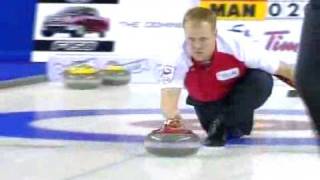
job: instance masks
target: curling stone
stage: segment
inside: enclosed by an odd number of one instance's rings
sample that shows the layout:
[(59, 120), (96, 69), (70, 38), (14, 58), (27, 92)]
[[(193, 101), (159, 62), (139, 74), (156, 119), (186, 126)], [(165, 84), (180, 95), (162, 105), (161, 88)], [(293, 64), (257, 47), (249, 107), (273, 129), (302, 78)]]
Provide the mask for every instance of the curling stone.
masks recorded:
[(188, 156), (197, 153), (201, 145), (199, 136), (194, 133), (190, 130), (182, 129), (170, 131), (164, 130), (155, 130), (150, 133), (145, 137), (144, 144), (146, 150), (150, 153), (158, 156), (173, 157), (177, 157)]
[(64, 71), (64, 83), (66, 87), (73, 89), (93, 89), (98, 87), (101, 83), (101, 79), (97, 69), (89, 65), (80, 65), (78, 66), (70, 67), (70, 68)]
[(105, 69), (101, 70), (102, 82), (103, 85), (124, 85), (129, 83), (131, 78), (131, 73), (127, 69), (122, 66), (118, 65), (108, 65)]

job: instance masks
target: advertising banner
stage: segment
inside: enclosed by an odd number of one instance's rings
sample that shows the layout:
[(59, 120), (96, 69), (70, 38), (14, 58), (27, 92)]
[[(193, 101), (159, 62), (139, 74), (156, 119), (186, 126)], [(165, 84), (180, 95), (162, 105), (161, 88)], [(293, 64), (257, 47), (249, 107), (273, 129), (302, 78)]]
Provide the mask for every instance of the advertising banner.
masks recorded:
[[(207, 7), (215, 11), (218, 16), (218, 30), (226, 30), (242, 34), (260, 44), (270, 53), (270, 59), (276, 57), (291, 64), (295, 64), (298, 50), (302, 23), (304, 15), (304, 8), (308, 1), (304, 0), (297, 1), (293, 0), (215, 0), (133, 0), (38, 0), (34, 34), (34, 44), (33, 61), (51, 62), (51, 66), (57, 62), (58, 66), (68, 66), (69, 61), (99, 61), (92, 64), (102, 67), (110, 61), (129, 66), (136, 75), (143, 72), (154, 71), (149, 67), (156, 67), (159, 60), (172, 58), (179, 51), (184, 40), (184, 34), (181, 23), (184, 14), (190, 7), (197, 6)], [(78, 15), (70, 15), (69, 11)], [(136, 67), (143, 67), (142, 70)]]
[(42, 61), (46, 62), (53, 55), (61, 53), (64, 54), (88, 54), (113, 52), (115, 43), (113, 38), (112, 19), (109, 17), (116, 16), (118, 0), (38, 0), (37, 9), (34, 34), (34, 44), (33, 61)]

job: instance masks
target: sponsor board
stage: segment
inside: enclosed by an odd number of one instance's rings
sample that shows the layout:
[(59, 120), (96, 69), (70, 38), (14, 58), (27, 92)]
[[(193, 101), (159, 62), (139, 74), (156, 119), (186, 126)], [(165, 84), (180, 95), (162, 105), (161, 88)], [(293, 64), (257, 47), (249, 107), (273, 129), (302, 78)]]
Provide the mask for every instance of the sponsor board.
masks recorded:
[[(102, 1), (82, 1), (72, 2), (67, 0), (63, 2), (54, 1), (46, 2), (42, 0), (37, 4), (37, 14), (34, 33), (34, 44), (33, 61), (48, 61), (53, 59), (57, 56), (65, 56), (65, 61), (68, 61), (69, 57), (88, 58), (94, 58), (103, 62), (108, 58), (121, 64), (130, 64), (130, 68), (146, 66), (139, 63), (127, 63), (137, 61), (146, 58), (153, 68), (163, 59), (169, 60), (180, 52), (182, 44), (184, 40), (184, 34), (181, 21), (185, 12), (196, 3), (191, 0), (165, 0), (161, 1), (151, 0), (122, 0), (115, 4), (110, 3), (103, 4)], [(240, 0), (228, 1), (228, 9), (232, 2), (236, 4), (233, 8), (241, 4), (250, 3), (257, 4), (256, 9), (265, 4), (264, 10), (249, 17), (248, 10), (243, 16), (221, 17), (218, 21), (218, 31), (225, 30), (241, 33), (245, 36), (260, 44), (269, 52), (271, 61), (275, 57), (293, 64), (295, 63), (298, 50), (303, 14), (303, 9), (308, 1), (272, 0), (267, 1), (255, 0), (252, 1)], [(110, 29), (105, 32), (104, 37), (98, 33), (87, 33), (79, 37), (69, 32), (59, 32), (55, 33), (51, 36), (46, 36), (41, 32), (45, 18), (69, 7), (87, 7), (96, 9), (101, 17), (109, 19), (110, 23)], [(139, 77), (136, 82), (143, 82), (146, 77), (145, 82), (155, 82), (154, 75), (149, 81), (147, 73), (155, 74), (145, 70), (138, 69), (133, 70), (135, 71), (132, 83), (136, 81), (135, 77)], [(222, 4), (226, 1), (198, 1), (202, 7), (204, 2), (208, 3), (217, 2)], [(142, 10), (140, 6), (142, 4), (146, 7)], [(69, 29), (77, 29), (77, 26), (73, 26)], [(237, 12), (234, 9), (229, 12)], [(222, 11), (221, 14), (226, 13)]]
[[(223, 21), (219, 21), (218, 25), (218, 29), (225, 29), (236, 33), (240, 33), (256, 42), (266, 50), (270, 56), (270, 60), (277, 58), (290, 64), (296, 64), (297, 56), (299, 48), (300, 35), (301, 31), (302, 21), (294, 20), (296, 21), (288, 20), (281, 20), (280, 24), (276, 19), (272, 21), (244, 21), (236, 23), (237, 22)], [(295, 27), (297, 28), (290, 28)]]
[[(103, 1), (93, 0), (78, 0), (54, 0), (50, 1), (42, 0), (38, 0), (34, 31), (34, 50), (32, 54), (32, 60), (36, 62), (42, 61), (47, 62), (52, 56), (64, 54), (69, 55), (77, 55), (81, 56), (90, 54), (92, 56), (113, 56), (114, 54), (126, 57), (132, 56), (132, 58), (145, 58), (154, 57), (169, 51), (169, 52), (176, 51), (180, 46), (179, 42), (183, 41), (183, 33), (180, 22), (186, 9), (194, 5), (193, 0), (179, 0), (175, 1), (167, 0), (160, 1), (150, 0), (138, 0), (134, 1), (128, 0), (117, 1), (107, 0)], [(68, 26), (63, 21), (69, 23), (73, 21), (70, 17), (53, 16), (58, 13), (72, 7), (84, 7), (94, 9), (98, 12), (100, 19), (105, 18), (109, 23), (109, 29), (102, 34), (98, 32), (86, 33), (86, 29), (75, 24)], [(142, 4), (147, 8), (141, 9), (140, 4)], [(173, 39), (176, 43), (167, 43)], [(77, 17), (78, 20), (84, 17)], [(168, 7), (169, 3), (173, 7)]]
[(127, 69), (131, 74), (132, 80), (129, 82), (134, 83), (158, 83), (160, 77), (160, 73), (161, 67), (160, 63), (157, 63), (157, 59), (138, 58), (128, 57), (106, 56), (94, 56), (82, 54), (81, 56), (77, 55), (70, 55), (61, 53), (50, 57), (47, 64), (47, 73), (49, 81), (62, 82), (63, 80), (63, 75), (65, 70), (73, 66), (84, 64), (89, 65), (94, 68), (98, 70), (103, 70), (109, 65), (120, 65)]
[(116, 17), (118, 0), (52, 0), (48, 1), (44, 0), (38, 0), (34, 29), (34, 43), (32, 57), (32, 61), (37, 62), (45, 62), (57, 53), (72, 54), (82, 56), (82, 53), (91, 54), (91, 55), (112, 53), (114, 50), (115, 42), (114, 37), (113, 20), (111, 17)]

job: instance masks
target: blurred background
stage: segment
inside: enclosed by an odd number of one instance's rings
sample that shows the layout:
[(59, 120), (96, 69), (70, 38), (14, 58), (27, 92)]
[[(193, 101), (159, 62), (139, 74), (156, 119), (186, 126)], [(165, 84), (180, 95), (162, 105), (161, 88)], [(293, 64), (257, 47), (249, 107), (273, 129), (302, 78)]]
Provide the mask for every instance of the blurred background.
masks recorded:
[(240, 33), (256, 42), (269, 52), (270, 60), (276, 57), (291, 64), (295, 64), (299, 45), (300, 34), (305, 6), (308, 0), (263, 0), (259, 1), (241, 0), (234, 1), (230, 0), (207, 0), (199, 2), (195, 0), (90, 0), (30, 0), (24, 1), (12, 0), (3, 2), (4, 6), (0, 14), (0, 80), (4, 81), (38, 75), (44, 76), (50, 80), (61, 79), (61, 70), (68, 67), (75, 61), (88, 62), (98, 68), (102, 68), (107, 64), (111, 62), (126, 66), (134, 74), (131, 82), (152, 82), (157, 80), (141, 74), (154, 72), (159, 61), (176, 57), (183, 41), (183, 32), (181, 26), (181, 20), (186, 10), (192, 6), (199, 5), (216, 11), (219, 17), (218, 30), (225, 30)]

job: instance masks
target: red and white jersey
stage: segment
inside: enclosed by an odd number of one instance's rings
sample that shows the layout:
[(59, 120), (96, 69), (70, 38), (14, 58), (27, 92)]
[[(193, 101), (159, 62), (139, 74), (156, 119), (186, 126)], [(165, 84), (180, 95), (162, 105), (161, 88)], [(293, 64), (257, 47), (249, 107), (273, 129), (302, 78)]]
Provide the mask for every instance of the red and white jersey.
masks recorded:
[[(272, 74), (279, 68), (280, 61), (276, 59), (270, 59), (270, 55), (266, 55), (267, 52), (260, 46), (252, 42), (247, 38), (239, 34), (232, 32), (218, 32), (216, 40), (216, 48), (209, 72), (210, 73), (204, 73), (199, 70), (192, 60), (185, 48), (182, 48), (182, 51), (177, 58), (173, 58), (171, 62), (167, 61), (162, 64), (161, 83), (163, 88), (175, 87), (178, 88), (186, 87), (190, 95), (199, 96), (194, 98), (203, 101), (216, 100), (226, 95), (236, 80), (243, 76), (247, 68), (254, 68), (263, 70)], [(203, 79), (207, 85), (202, 85), (194, 79)], [(203, 94), (207, 91), (211, 92), (211, 88), (215, 93), (211, 93)], [(200, 75), (201, 73), (210, 76), (208, 77), (204, 77)], [(201, 90), (201, 93), (197, 92)], [(198, 95), (202, 93), (203, 95)]]
[(212, 56), (211, 63), (205, 64), (205, 65), (195, 61), (193, 65), (189, 69), (185, 77), (184, 83), (187, 90), (190, 96), (194, 99), (203, 102), (208, 102), (215, 101), (219, 100), (223, 98), (229, 93), (240, 78), (244, 76), (247, 71), (247, 68), (244, 63), (236, 59), (235, 57), (228, 54), (215, 51)]

